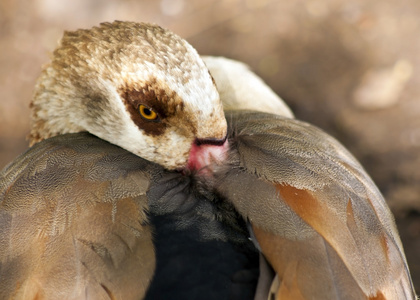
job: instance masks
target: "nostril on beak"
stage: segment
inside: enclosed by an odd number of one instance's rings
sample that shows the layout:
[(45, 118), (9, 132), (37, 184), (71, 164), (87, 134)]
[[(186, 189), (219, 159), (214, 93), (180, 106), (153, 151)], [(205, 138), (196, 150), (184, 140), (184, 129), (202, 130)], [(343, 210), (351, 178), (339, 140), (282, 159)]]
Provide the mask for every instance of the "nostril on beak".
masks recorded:
[(226, 135), (223, 139), (211, 138), (196, 138), (195, 140), (195, 144), (198, 146), (204, 145), (208, 145), (221, 146), (226, 142), (227, 137)]

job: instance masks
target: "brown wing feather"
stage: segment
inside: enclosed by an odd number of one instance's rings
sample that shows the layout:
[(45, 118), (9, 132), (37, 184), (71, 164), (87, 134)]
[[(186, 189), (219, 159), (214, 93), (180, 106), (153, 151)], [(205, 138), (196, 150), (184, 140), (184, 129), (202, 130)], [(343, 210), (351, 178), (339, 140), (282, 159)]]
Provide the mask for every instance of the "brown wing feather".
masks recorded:
[(54, 138), (36, 145), (1, 172), (0, 182), (0, 299), (141, 299), (152, 277), (155, 263), (151, 232), (145, 213), (147, 202), (145, 194), (149, 185), (149, 173), (159, 172), (159, 168), (121, 149), (87, 134), (73, 134)]
[(261, 113), (233, 112), (226, 115), (234, 132), (231, 142), (233, 148), (230, 166), (221, 171), (222, 178), (219, 189), (235, 206), (241, 214), (251, 222), (254, 232), (263, 252), (278, 274), (281, 282), (278, 292), (286, 299), (296, 297), (301, 293), (303, 299), (388, 299), (414, 299), (414, 292), (400, 239), (391, 213), (378, 189), (360, 165), (349, 152), (334, 139), (315, 127), (299, 121)]

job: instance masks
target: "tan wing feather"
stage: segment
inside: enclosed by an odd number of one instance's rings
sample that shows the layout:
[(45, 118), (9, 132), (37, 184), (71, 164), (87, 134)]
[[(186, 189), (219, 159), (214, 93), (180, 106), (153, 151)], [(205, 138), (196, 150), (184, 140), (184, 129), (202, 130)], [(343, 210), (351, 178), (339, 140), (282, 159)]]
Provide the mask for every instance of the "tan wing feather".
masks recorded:
[(0, 175), (0, 299), (142, 299), (152, 276), (155, 265), (151, 231), (145, 213), (147, 202), (145, 193), (149, 185), (151, 170), (159, 171), (158, 167), (108, 143), (87, 134), (76, 134), (57, 137), (37, 144), (5, 169)]

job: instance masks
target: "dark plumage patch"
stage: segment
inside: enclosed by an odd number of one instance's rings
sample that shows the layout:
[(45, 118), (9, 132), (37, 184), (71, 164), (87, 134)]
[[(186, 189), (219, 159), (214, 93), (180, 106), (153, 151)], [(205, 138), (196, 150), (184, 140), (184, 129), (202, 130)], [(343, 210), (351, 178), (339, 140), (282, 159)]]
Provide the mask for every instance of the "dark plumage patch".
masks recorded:
[(147, 195), (149, 202), (149, 218), (154, 227), (154, 241), (157, 265), (153, 280), (149, 288), (145, 299), (203, 299), (207, 300), (220, 299), (244, 300), (253, 299), (259, 275), (258, 263), (259, 259), (258, 253), (249, 237), (246, 225), (242, 218), (234, 209), (231, 203), (221, 197), (194, 176), (184, 176), (179, 173), (171, 173), (167, 172), (151, 185)]

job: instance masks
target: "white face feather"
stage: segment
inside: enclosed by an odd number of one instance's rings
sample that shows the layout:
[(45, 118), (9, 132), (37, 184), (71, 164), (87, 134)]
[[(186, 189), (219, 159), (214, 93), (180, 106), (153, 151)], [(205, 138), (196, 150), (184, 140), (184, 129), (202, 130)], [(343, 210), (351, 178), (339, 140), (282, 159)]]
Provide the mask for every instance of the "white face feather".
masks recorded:
[[(144, 158), (162, 165), (169, 169), (182, 168), (186, 166), (191, 147), (195, 139), (223, 139), (226, 134), (226, 122), (217, 90), (207, 69), (195, 50), (185, 41), (173, 34), (156, 26), (124, 22), (117, 22), (110, 24), (103, 24), (99, 27), (66, 34), (59, 47), (54, 53), (54, 58), (41, 75), (36, 88), (32, 104), (33, 112), (33, 125), (30, 136), (34, 142), (59, 134), (71, 132), (87, 131)], [(139, 104), (145, 104), (159, 114), (160, 122), (149, 122), (141, 118), (138, 110)]]

